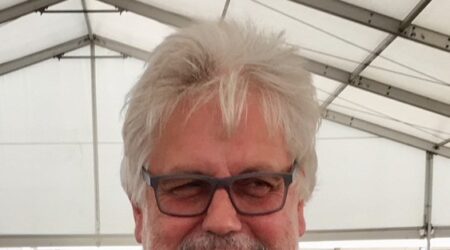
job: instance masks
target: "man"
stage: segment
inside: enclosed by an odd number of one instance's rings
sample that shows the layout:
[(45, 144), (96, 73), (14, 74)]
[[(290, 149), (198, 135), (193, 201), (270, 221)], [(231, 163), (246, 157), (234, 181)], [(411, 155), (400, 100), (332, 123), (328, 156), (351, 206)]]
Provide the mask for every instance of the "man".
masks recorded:
[(179, 31), (165, 39), (153, 52), (146, 71), (128, 96), (127, 110), (123, 132), (125, 154), (122, 164), (122, 184), (129, 197), (133, 207), (136, 239), (146, 250), (205, 249), (235, 250), (240, 249), (297, 249), (298, 239), (305, 231), (305, 221), (303, 215), (304, 202), (308, 200), (314, 187), (317, 163), (315, 149), (315, 137), (320, 115), (309, 74), (302, 69), (302, 62), (293, 47), (286, 44), (281, 35), (267, 34), (256, 31), (254, 26), (221, 21), (200, 23)]

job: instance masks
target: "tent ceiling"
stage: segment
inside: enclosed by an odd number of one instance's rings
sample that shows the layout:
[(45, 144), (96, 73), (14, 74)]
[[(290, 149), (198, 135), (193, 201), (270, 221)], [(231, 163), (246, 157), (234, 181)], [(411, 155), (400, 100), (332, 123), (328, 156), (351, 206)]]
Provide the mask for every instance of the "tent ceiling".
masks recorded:
[[(448, 26), (450, 3), (444, 0), (422, 1), (404, 1), (306, 0), (277, 1), (271, 0), (244, 0), (220, 1), (198, 0), (192, 8), (192, 1), (134, 0), (123, 1), (117, 0), (57, 0), (15, 1), (9, 0), (0, 2), (0, 35), (2, 42), (0, 57), (0, 78), (7, 79), (11, 73), (26, 67), (55, 57), (89, 55), (91, 51), (84, 47), (90, 44), (102, 47), (94, 47), (97, 55), (115, 56), (122, 55), (145, 60), (157, 44), (178, 27), (187, 25), (196, 19), (216, 19), (222, 16), (243, 21), (251, 19), (261, 26), (274, 31), (286, 30), (288, 42), (300, 47), (307, 60), (306, 66), (313, 74), (314, 83), (318, 90), (318, 97), (324, 108), (324, 118), (343, 125), (361, 130), (441, 156), (438, 163), (443, 167), (450, 157), (450, 74), (447, 68), (450, 63), (450, 30)], [(110, 10), (118, 13), (89, 13), (85, 15), (78, 13), (40, 13), (46, 6), (48, 11), (83, 9), (83, 1), (87, 10)], [(100, 145), (99, 150), (107, 154), (120, 154), (120, 147), (116, 145)], [(393, 235), (413, 235), (417, 230), (413, 222), (409, 228), (398, 229)], [(120, 125), (113, 125), (110, 133), (101, 138), (114, 141)], [(311, 234), (311, 239), (328, 235), (326, 231)], [(114, 210), (100, 213), (108, 218), (114, 218)], [(440, 235), (450, 235), (447, 225), (443, 225)], [(358, 232), (344, 232), (343, 238), (355, 236)], [(448, 169), (439, 167), (443, 177), (448, 175)], [(437, 212), (439, 218), (449, 219), (446, 213), (441, 213)], [(445, 197), (441, 197), (441, 207), (448, 203)], [(118, 183), (103, 183), (111, 189)], [(114, 159), (100, 159), (106, 165)], [(106, 202), (114, 203), (106, 192)], [(87, 22), (91, 25), (92, 35), (88, 33)], [(75, 163), (89, 160), (80, 157)], [(441, 177), (436, 182), (445, 183)], [(24, 135), (24, 141), (31, 138)], [(72, 149), (63, 152), (68, 155)], [(90, 118), (82, 119), (91, 122)]]
[[(364, 59), (384, 38), (387, 34), (373, 29), (367, 29), (361, 25), (288, 1), (259, 1), (246, 0), (242, 1), (231, 1), (229, 9), (226, 17), (244, 21), (248, 19), (256, 20), (257, 23), (264, 28), (277, 31), (285, 30), (288, 42), (296, 45), (303, 49), (303, 55), (311, 59), (323, 62), (351, 72), (357, 67), (358, 63)], [(347, 58), (346, 62), (338, 58)], [(360, 36), (361, 32), (366, 35)]]
[(449, 134), (445, 131), (450, 131), (450, 118), (436, 114), (399, 102), (352, 87), (347, 87), (329, 107), (330, 109), (358, 117), (364, 120), (399, 131), (414, 135), (423, 139), (437, 143), (446, 139)]
[(99, 0), (99, 1), (113, 5), (120, 9), (128, 10), (132, 12), (162, 23), (170, 25), (177, 27), (185, 26), (192, 22), (192, 19), (188, 17), (153, 6), (135, 0), (131, 1), (109, 0)]
[(432, 0), (423, 0), (417, 4), (417, 5), (404, 20), (398, 20), (379, 13), (356, 6), (337, 0), (325, 1), (303, 0), (290, 0), (331, 14), (339, 16), (345, 19), (357, 22), (363, 25), (387, 32), (394, 35), (398, 36), (439, 49), (448, 52), (448, 35), (419, 26), (411, 24), (413, 20)]
[(193, 19), (216, 19), (221, 17), (226, 1), (227, 0), (203, 1), (196, 1), (194, 9), (191, 0), (140, 0), (144, 3), (153, 6), (158, 6), (158, 7), (173, 13), (177, 13), (181, 15), (186, 16)]
[[(288, 1), (273, 3), (269, 1), (248, 1), (231, 1), (226, 18), (240, 19), (253, 18), (262, 26), (275, 30), (287, 29), (288, 41), (301, 47), (304, 55), (325, 67), (330, 66), (345, 70), (345, 74), (340, 76), (339, 82), (344, 83), (355, 77), (352, 73), (357, 67), (383, 40), (386, 34), (353, 22), (356, 18), (349, 16), (347, 20)], [(358, 87), (447, 116), (450, 112), (450, 103), (448, 82), (450, 77), (444, 67), (434, 67), (436, 60), (444, 66), (449, 60), (450, 55), (406, 41), (407, 45), (401, 44), (402, 40), (398, 38), (383, 51), (381, 56), (374, 58), (373, 63), (363, 71), (362, 75), (373, 78), (384, 85), (373, 85), (363, 88), (369, 84), (354, 84)], [(150, 51), (166, 36), (174, 31), (171, 27), (160, 23), (170, 24), (176, 27), (185, 25), (198, 16), (197, 12), (185, 13), (175, 13), (184, 8), (183, 4), (177, 5), (168, 3), (160, 6), (152, 6), (145, 2), (131, 1), (102, 0), (100, 1), (87, 1), (89, 9), (112, 9), (111, 5), (122, 10), (130, 10), (124, 13), (88, 13), (93, 32), (100, 37), (129, 45), (135, 49)], [(37, 31), (41, 27), (55, 27), (45, 31), (40, 39), (32, 38), (33, 46), (25, 46), (31, 41), (25, 41), (21, 44), (13, 43), (16, 39), (9, 40), (12, 49), (2, 54), (0, 70), (3, 74), (11, 70), (11, 62), (18, 58), (26, 58), (28, 63), (14, 65), (18, 67), (30, 64), (27, 54), (57, 45), (87, 33), (82, 15), (72, 14), (57, 15), (53, 14), (40, 15), (36, 13), (23, 16), (13, 23), (1, 29), (5, 37), (14, 37), (18, 31), (30, 29), (27, 23), (35, 23)], [(51, 6), (48, 10), (67, 10), (80, 8), (80, 1), (70, 0)], [(327, 98), (325, 105), (329, 105), (347, 85), (342, 84), (326, 96), (323, 90), (320, 99)], [(15, 12), (18, 18), (26, 8), (29, 14), (30, 3), (25, 2), (2, 11)], [(210, 3), (203, 6), (216, 10), (199, 18), (217, 17), (221, 12), (218, 3)], [(305, 3), (329, 12), (334, 11), (326, 4), (321, 6), (320, 2), (296, 1)], [(347, 3), (336, 1), (327, 1), (338, 6), (349, 7)], [(400, 16), (399, 8), (394, 7), (390, 16)], [(379, 5), (368, 2), (364, 8), (380, 8)], [(395, 25), (401, 21), (383, 16), (388, 21)], [(429, 59), (421, 60), (413, 60), (419, 55), (426, 55)], [(408, 67), (398, 62), (402, 60), (407, 60)], [(42, 18), (38, 21), (26, 20), (28, 18)], [(39, 10), (45, 1), (40, 0)], [(149, 28), (152, 32), (140, 32)], [(388, 92), (395, 86), (397, 91)], [(59, 2), (47, 0), (48, 4)], [(62, 25), (48, 25), (54, 22)], [(342, 8), (334, 13), (347, 10)], [(407, 9), (415, 9), (410, 6), (406, 6)], [(250, 17), (243, 13), (252, 13)], [(22, 9), (13, 11), (14, 7)], [(50, 58), (53, 54), (41, 59)], [(64, 18), (65, 22), (56, 18)], [(387, 59), (391, 64), (384, 63)], [(383, 21), (379, 25), (386, 25)], [(359, 33), (366, 33), (361, 37)], [(425, 128), (430, 130), (439, 128)], [(156, 5), (161, 3), (151, 2)], [(426, 81), (428, 86), (423, 86)], [(405, 79), (409, 79), (407, 85)]]
[(445, 53), (427, 46), (421, 45), (402, 38), (397, 38), (389, 47), (385, 49), (379, 57), (375, 59), (373, 63), (367, 69), (362, 72), (362, 76), (374, 79), (378, 81), (389, 83), (390, 85), (446, 103), (450, 105), (450, 84), (448, 84), (450, 77), (450, 73), (447, 69), (446, 65), (450, 65), (450, 53)]
[[(447, 24), (450, 23), (450, 16), (448, 15), (448, 11), (450, 8), (450, 2), (445, 0), (433, 0), (420, 14), (412, 23), (422, 27), (440, 32), (444, 34), (450, 34), (450, 26)], [(435, 20), (439, 20), (438, 22)]]
[[(14, 20), (14, 19), (22, 16), (23, 15), (37, 11), (47, 7), (53, 4), (55, 4), (63, 1), (65, 0), (37, 0), (35, 1), (27, 1), (29, 2), (21, 1), (15, 1), (14, 5), (8, 7), (4, 9), (1, 9), (0, 16), (0, 24), (3, 24), (4, 22)], [(11, 5), (12, 1), (1, 2), (6, 4), (6, 6)]]
[[(48, 48), (54, 45), (59, 44), (84, 35), (88, 33), (82, 16), (75, 14), (67, 14), (70, 16), (65, 16), (53, 14), (42, 15), (38, 13), (31, 13), (11, 22), (3, 25), (0, 30), (0, 37), (2, 37), (2, 48), (9, 48), (2, 51), (0, 55), (0, 63), (4, 63), (20, 57), (28, 55), (34, 52)], [(33, 32), (33, 35), (32, 35), (28, 32)]]

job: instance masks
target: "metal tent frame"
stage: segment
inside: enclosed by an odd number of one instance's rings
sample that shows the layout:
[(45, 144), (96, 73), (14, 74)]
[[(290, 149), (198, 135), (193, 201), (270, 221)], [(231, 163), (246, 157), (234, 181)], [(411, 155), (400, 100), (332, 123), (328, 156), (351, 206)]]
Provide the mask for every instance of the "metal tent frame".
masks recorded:
[[(381, 82), (361, 76), (361, 72), (398, 37), (406, 38), (411, 41), (435, 48), (450, 53), (450, 36), (445, 34), (412, 24), (412, 22), (432, 0), (421, 0), (403, 21), (337, 0), (291, 0), (291, 1), (361, 24), (386, 32), (390, 34), (364, 61), (359, 64), (353, 72), (349, 72), (312, 60), (307, 60), (306, 68), (313, 73), (342, 83), (323, 105), (323, 118), (347, 126), (368, 132), (384, 138), (414, 147), (426, 152), (425, 157), (426, 178), (424, 210), (424, 222), (422, 227), (402, 228), (379, 228), (347, 230), (331, 230), (309, 231), (302, 240), (312, 241), (331, 240), (384, 239), (411, 239), (426, 238), (430, 250), (430, 238), (435, 237), (450, 237), (450, 227), (434, 227), (431, 223), (431, 216), (433, 155), (439, 155), (450, 159), (450, 148), (443, 145), (450, 143), (450, 138), (438, 143), (429, 141), (367, 121), (325, 108), (349, 85), (397, 101), (450, 118), (450, 105), (439, 101), (392, 86), (388, 83)], [(96, 86), (95, 66), (96, 62), (95, 45), (144, 61), (149, 58), (151, 52), (147, 51), (104, 37), (95, 34), (91, 27), (89, 16), (84, 12), (85, 21), (88, 31), (86, 35), (10, 61), (0, 64), (0, 76), (49, 59), (57, 57), (69, 52), (90, 45), (93, 135), (96, 235), (0, 235), (0, 241), (2, 246), (38, 246), (43, 244), (50, 245), (130, 245), (135, 244), (133, 235), (106, 235), (100, 233), (99, 185), (98, 168)], [(134, 0), (123, 1), (117, 0), (97, 0), (123, 10), (128, 11), (176, 27), (182, 27), (194, 22), (191, 18), (174, 13)], [(19, 18), (24, 15), (47, 8), (65, 0), (36, 0), (22, 3), (0, 11), (0, 24)], [(222, 17), (225, 16), (230, 0), (225, 3)], [(83, 8), (86, 11), (86, 2), (82, 0)]]

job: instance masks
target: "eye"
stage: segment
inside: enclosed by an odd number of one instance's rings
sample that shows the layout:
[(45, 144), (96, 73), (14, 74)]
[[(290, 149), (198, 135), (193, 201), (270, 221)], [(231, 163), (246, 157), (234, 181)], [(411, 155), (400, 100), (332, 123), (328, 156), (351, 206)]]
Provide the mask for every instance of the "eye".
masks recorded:
[(186, 198), (206, 194), (209, 192), (210, 186), (206, 181), (194, 179), (186, 178), (181, 178), (179, 179), (167, 179), (160, 182), (159, 187), (159, 191), (165, 195), (175, 196), (181, 198)]
[(268, 177), (259, 177), (247, 178), (240, 180), (236, 181), (233, 185), (233, 191), (238, 194), (252, 197), (261, 198), (273, 193), (274, 192), (279, 192), (282, 188), (283, 181), (281, 177), (273, 176)]

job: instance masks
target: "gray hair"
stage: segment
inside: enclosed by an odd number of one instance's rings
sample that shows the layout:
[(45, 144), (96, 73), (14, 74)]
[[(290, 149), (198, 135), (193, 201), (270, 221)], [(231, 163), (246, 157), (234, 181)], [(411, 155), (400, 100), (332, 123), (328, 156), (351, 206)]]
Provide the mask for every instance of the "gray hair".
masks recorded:
[(219, 99), (224, 127), (227, 133), (232, 133), (245, 113), (247, 96), (250, 92), (258, 94), (264, 117), (269, 128), (281, 128), (291, 153), (301, 165), (301, 185), (303, 199), (308, 200), (315, 186), (317, 163), (315, 148), (315, 136), (320, 120), (320, 112), (310, 74), (303, 69), (303, 62), (296, 53), (298, 49), (286, 43), (282, 33), (276, 34), (259, 31), (251, 24), (242, 25), (232, 21), (211, 21), (196, 24), (167, 37), (153, 52), (146, 70), (136, 85), (132, 88), (127, 97), (125, 122), (123, 127), (124, 153), (121, 169), (121, 179), (123, 188), (133, 203), (143, 205), (145, 184), (141, 176), (141, 168), (146, 162), (152, 151), (152, 145), (172, 112), (182, 100), (194, 100), (190, 110), (190, 114), (200, 105), (205, 103), (215, 97)]

